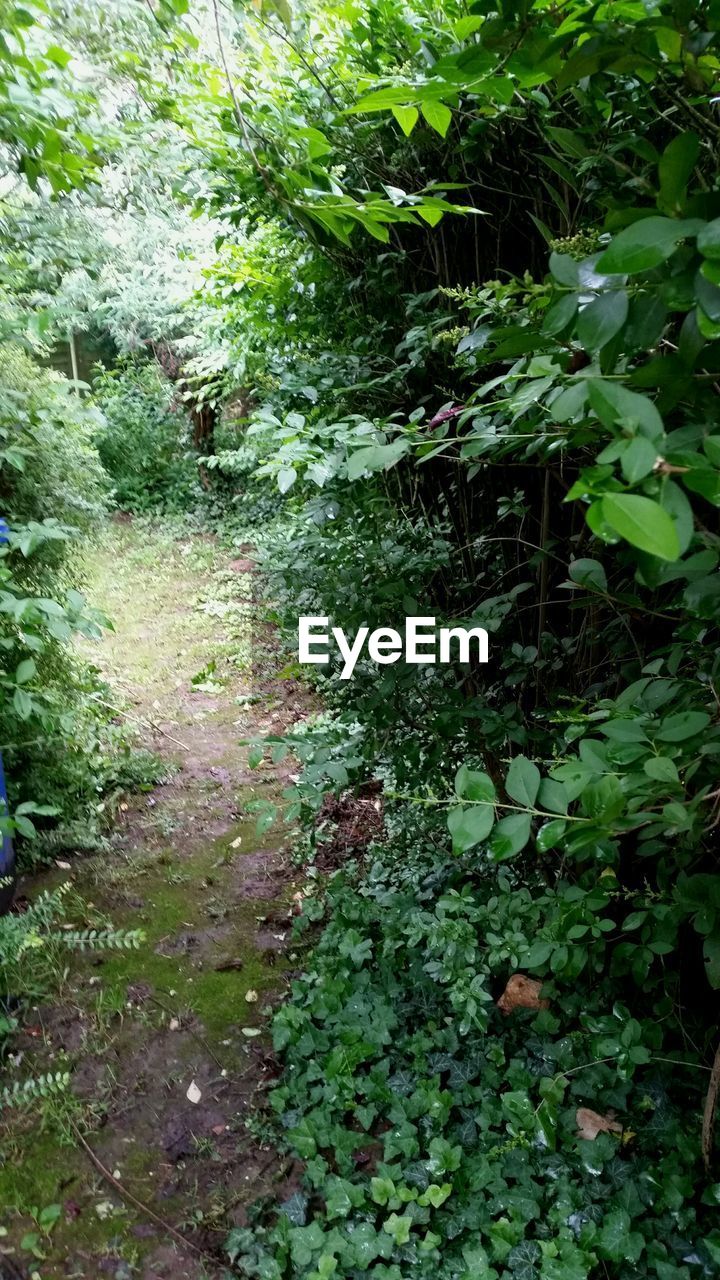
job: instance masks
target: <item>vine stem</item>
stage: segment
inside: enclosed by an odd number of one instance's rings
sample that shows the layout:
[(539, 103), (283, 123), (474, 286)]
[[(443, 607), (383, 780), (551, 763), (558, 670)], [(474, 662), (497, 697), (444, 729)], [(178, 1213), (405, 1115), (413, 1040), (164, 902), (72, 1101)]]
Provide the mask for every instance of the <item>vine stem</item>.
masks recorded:
[(544, 817), (555, 820), (586, 823), (594, 820), (589, 817), (580, 815), (560, 814), (529, 807), (514, 805), (498, 801), (461, 799), (458, 797), (450, 799), (439, 799), (415, 796), (411, 794), (389, 791), (385, 793), (387, 798), (408, 801), (414, 803), (440, 807), (453, 807), (459, 804), (466, 805), (474, 805), (509, 810), (513, 812), (526, 813), (539, 817)]

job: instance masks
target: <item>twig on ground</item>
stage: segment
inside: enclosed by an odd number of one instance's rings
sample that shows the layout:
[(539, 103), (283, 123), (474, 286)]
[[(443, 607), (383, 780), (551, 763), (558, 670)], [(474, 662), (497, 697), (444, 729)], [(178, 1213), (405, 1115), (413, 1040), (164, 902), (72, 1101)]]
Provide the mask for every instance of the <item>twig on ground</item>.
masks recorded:
[(76, 1140), (84, 1151), (97, 1171), (118, 1193), (121, 1197), (154, 1222), (185, 1248), (213, 1263), (217, 1260), (204, 1250), (200, 1248), (136, 1197), (120, 1182), (113, 1175), (103, 1164), (89, 1145), (74, 1122), (70, 1118), (69, 1123)]

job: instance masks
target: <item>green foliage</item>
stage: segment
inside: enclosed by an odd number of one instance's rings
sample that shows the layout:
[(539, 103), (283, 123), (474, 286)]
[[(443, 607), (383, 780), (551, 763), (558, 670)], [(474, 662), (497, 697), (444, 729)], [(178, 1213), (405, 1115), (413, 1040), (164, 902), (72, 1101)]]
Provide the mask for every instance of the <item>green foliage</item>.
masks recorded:
[(196, 461), (191, 451), (188, 421), (176, 388), (165, 378), (154, 362), (129, 361), (115, 370), (100, 374), (94, 381), (94, 398), (102, 413), (102, 423), (95, 438), (100, 459), (113, 484), (113, 498), (120, 509), (137, 512), (185, 510), (198, 500), (199, 488)]
[(45, 820), (62, 815), (74, 821), (96, 813), (99, 794), (114, 769), (113, 756), (125, 748), (121, 732), (108, 727), (103, 688), (95, 673), (73, 655), (70, 646), (74, 636), (97, 637), (106, 620), (90, 607), (75, 586), (81, 573), (77, 549), (78, 539), (91, 533), (104, 513), (106, 482), (91, 440), (98, 421), (58, 375), (40, 369), (25, 352), (7, 345), (0, 354), (0, 434), (5, 516), (10, 526), (9, 543), (0, 549), (0, 643), (3, 659), (0, 677), (0, 736), (17, 832), (31, 840), (35, 834), (33, 815)]
[[(301, 331), (263, 317), (268, 359), (253, 353), (250, 429), (218, 465), (246, 475), (249, 449), (283, 501), (283, 521), (263, 533), (264, 559), (290, 648), (298, 613), (326, 615), (349, 631), (425, 614), (489, 629), (492, 661), (485, 669), (358, 665), (353, 682), (337, 683), (332, 664), (316, 677), (333, 717), (284, 740), (304, 763), (289, 814), (308, 823), (310, 849), (323, 843), (312, 827), (326, 794), (377, 778), (383, 786), (388, 839), (307, 903), (304, 926), (325, 922), (310, 962), (273, 1027), (287, 1070), (272, 1100), (291, 1150), (306, 1162), (306, 1192), (291, 1197), (275, 1226), (232, 1233), (228, 1250), (243, 1274), (262, 1276), (434, 1276), (582, 1280), (600, 1270), (620, 1278), (710, 1276), (719, 1256), (712, 1185), (703, 1173), (700, 1124), (720, 986), (720, 902), (713, 846), (717, 798), (717, 524), (720, 448), (713, 443), (719, 341), (716, 124), (704, 101), (716, 78), (714, 6), (602, 9), (578, 2), (559, 12), (545, 5), (415, 11), (388, 3), (341, 10), (305, 5), (287, 17), (286, 54), (265, 71), (278, 28), (262, 38), (248, 17), (236, 37), (246, 66), (231, 62), (235, 94), (220, 124), (244, 149), (245, 168), (218, 144), (213, 164), (262, 209), (274, 206), (312, 238), (334, 285), (317, 289)], [(283, 297), (277, 278), (216, 297), (244, 347), (262, 298)], [(502, 1013), (495, 1002), (515, 972), (538, 980), (549, 1007)], [(459, 179), (485, 217), (449, 221), (444, 203)], [(576, 1113), (583, 1107), (618, 1122), (591, 1140)], [(359, 228), (382, 240), (393, 225), (386, 256), (359, 247)], [(341, 357), (357, 337), (355, 378), (341, 377)], [(242, 228), (219, 183), (212, 207)], [(353, 300), (361, 295), (368, 346), (354, 329)], [(378, 180), (398, 214), (387, 220)]]
[[(328, 711), (315, 725), (251, 748), (250, 765), (292, 748), (303, 768), (287, 806), (322, 868), (327, 792), (353, 792), (361, 813), (369, 780), (381, 786), (386, 833), (309, 897), (299, 928), (317, 943), (273, 1029), (286, 1070), (271, 1098), (289, 1150), (305, 1163), (304, 1185), (270, 1218), (231, 1234), (227, 1251), (241, 1274), (272, 1280), (438, 1277), (442, 1280), (582, 1280), (601, 1273), (619, 1280), (710, 1280), (720, 1259), (712, 1127), (700, 1123), (716, 1043), (720, 960), (720, 891), (717, 870), (720, 436), (716, 428), (720, 346), (720, 196), (717, 179), (717, 2), (639, 4), (402, 4), (395, 0), (246, 7), (178, 4), (151, 7), (160, 35), (130, 22), (126, 66), (84, 3), (72, 34), (86, 56), (104, 59), (129, 96), (127, 116), (149, 139), (152, 115), (179, 171), (155, 190), (195, 204), (219, 238), (191, 297), (173, 294), (167, 257), (156, 287), (149, 258), (135, 272), (125, 243), (121, 271), (87, 257), (82, 281), (33, 270), (16, 239), (24, 311), (36, 283), (62, 322), (103, 326), (124, 351), (169, 342), (190, 405), (226, 412), (202, 464), (217, 515), (236, 528), (252, 510), (268, 521), (257, 533), (279, 626), (291, 650), (299, 613), (326, 615), (349, 632), (419, 614), (488, 629), (489, 665), (377, 666), (362, 658), (352, 681), (338, 682), (333, 664), (315, 676)], [(137, 361), (98, 383), (106, 423), (97, 436), (121, 503), (186, 507), (196, 493), (167, 391), (153, 366)], [(21, 719), (38, 673), (33, 649), (13, 651), (6, 689)], [(523, 1009), (500, 998), (518, 973), (543, 997)], [(22, 536), (55, 546), (67, 533), (25, 514)], [(122, 187), (122, 204), (142, 206), (139, 181)], [(61, 626), (86, 627), (73, 596)], [(6, 470), (23, 466), (8, 439)], [(582, 1110), (602, 1121), (589, 1137)]]

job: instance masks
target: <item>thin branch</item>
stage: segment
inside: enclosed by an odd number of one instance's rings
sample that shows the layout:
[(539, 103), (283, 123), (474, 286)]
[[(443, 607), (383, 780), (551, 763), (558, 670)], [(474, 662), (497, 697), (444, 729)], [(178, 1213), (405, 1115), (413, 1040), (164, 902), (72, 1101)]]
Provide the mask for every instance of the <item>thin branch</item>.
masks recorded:
[(247, 123), (239, 102), (228, 63), (223, 40), (220, 19), (218, 0), (212, 0), (216, 32), (219, 52), (229, 93), (233, 107), (234, 115), (243, 135), (244, 142), (253, 162), (263, 181), (269, 193), (277, 198), (278, 194), (268, 171), (258, 158), (251, 141)]
[(101, 1175), (117, 1192), (124, 1199), (140, 1212), (152, 1220), (184, 1248), (189, 1250), (201, 1257), (214, 1263), (216, 1259), (196, 1245), (165, 1220), (158, 1215), (148, 1206), (133, 1195), (122, 1183), (117, 1180), (103, 1164), (89, 1145), (74, 1122), (70, 1119), (69, 1124), (76, 1140), (82, 1148), (95, 1168)]

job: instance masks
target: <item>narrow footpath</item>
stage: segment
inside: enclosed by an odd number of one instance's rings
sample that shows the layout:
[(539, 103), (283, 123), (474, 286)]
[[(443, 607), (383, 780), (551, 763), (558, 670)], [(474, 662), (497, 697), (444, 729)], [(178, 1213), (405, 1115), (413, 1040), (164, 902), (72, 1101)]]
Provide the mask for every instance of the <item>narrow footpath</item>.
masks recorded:
[(222, 1274), (222, 1243), (230, 1227), (246, 1223), (247, 1205), (263, 1194), (289, 1196), (294, 1174), (265, 1141), (257, 1104), (272, 1084), (275, 1068), (265, 1027), (295, 959), (290, 940), (293, 872), (282, 849), (288, 833), (278, 822), (259, 840), (256, 817), (264, 802), (278, 799), (288, 780), (288, 764), (250, 769), (242, 739), (282, 731), (308, 714), (308, 700), (293, 680), (274, 678), (271, 633), (255, 615), (253, 561), (231, 558), (208, 536), (178, 536), (122, 519), (112, 524), (91, 562), (88, 596), (113, 619), (115, 630), (87, 651), (108, 682), (108, 702), (122, 709), (121, 722), (137, 724), (139, 744), (160, 756), (167, 778), (119, 802), (107, 850), (66, 860), (21, 890), (31, 895), (69, 879), (84, 905), (68, 909), (71, 922), (144, 932), (138, 948), (71, 954), (60, 1000), (33, 1010), (18, 1043), (17, 1076), (68, 1069), (72, 1075), (69, 1093), (42, 1101), (28, 1116), (6, 1112), (0, 1130), (0, 1275), (62, 1280), (108, 1276), (116, 1280), (214, 1280)]

